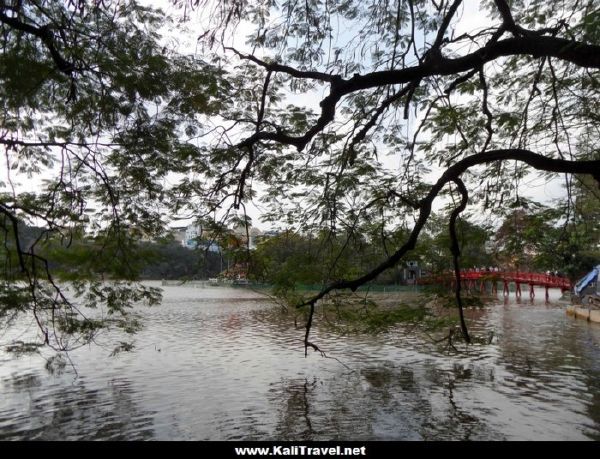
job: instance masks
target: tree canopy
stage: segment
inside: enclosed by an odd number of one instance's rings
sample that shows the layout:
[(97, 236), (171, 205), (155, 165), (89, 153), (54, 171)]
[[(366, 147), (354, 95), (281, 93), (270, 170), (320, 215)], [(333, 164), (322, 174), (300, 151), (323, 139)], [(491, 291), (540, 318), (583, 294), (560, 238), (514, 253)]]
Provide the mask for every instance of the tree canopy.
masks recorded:
[[(585, 183), (596, 189), (600, 181), (600, 155), (595, 140), (598, 136), (600, 44), (600, 10), (593, 0), (538, 1), (330, 0), (285, 1), (261, 0), (176, 0), (172, 23), (162, 12), (135, 2), (10, 0), (1, 2), (0, 97), (3, 107), (0, 137), (7, 167), (0, 204), (4, 267), (0, 319), (31, 313), (38, 323), (43, 343), (61, 350), (89, 340), (105, 323), (83, 309), (84, 305), (104, 308), (129, 330), (129, 306), (138, 301), (158, 302), (158, 292), (134, 283), (140, 270), (135, 255), (140, 240), (163, 236), (172, 218), (190, 216), (223, 228), (231, 218), (245, 220), (246, 206), (252, 202), (264, 209), (263, 218), (307, 233), (324, 231), (353, 240), (368, 223), (370, 242), (383, 248), (381, 259), (362, 272), (335, 280), (300, 305), (313, 311), (316, 302), (335, 289), (355, 289), (397, 265), (416, 244), (439, 196), (452, 203), (448, 218), (449, 243), (456, 271), (460, 266), (460, 246), (455, 224), (468, 206), (487, 218), (521, 202), (523, 184), (531, 171), (548, 179), (561, 173), (570, 192), (564, 219), (571, 222), (577, 200), (572, 183)], [(179, 49), (169, 27), (197, 42), (195, 52)], [(60, 253), (74, 261), (71, 270), (52, 270), (48, 260)], [(37, 238), (24, 244), (19, 227), (25, 224), (43, 228)], [(456, 300), (462, 313), (459, 287)]]

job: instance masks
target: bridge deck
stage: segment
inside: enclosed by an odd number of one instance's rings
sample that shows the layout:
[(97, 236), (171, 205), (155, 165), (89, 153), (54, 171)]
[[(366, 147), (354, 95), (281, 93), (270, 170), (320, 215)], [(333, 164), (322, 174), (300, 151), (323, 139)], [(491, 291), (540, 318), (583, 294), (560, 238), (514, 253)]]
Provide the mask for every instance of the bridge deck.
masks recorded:
[[(504, 294), (508, 294), (510, 282), (516, 285), (516, 293), (519, 297), (521, 293), (521, 284), (525, 284), (529, 285), (530, 297), (534, 296), (534, 287), (544, 287), (546, 290), (546, 297), (548, 297), (548, 289), (553, 288), (559, 288), (563, 291), (567, 291), (571, 289), (572, 285), (569, 279), (563, 277), (545, 274), (537, 273), (514, 271), (493, 271), (470, 269), (460, 271), (461, 283), (464, 282), (466, 289), (472, 289), (478, 284), (481, 291), (485, 289), (485, 282), (492, 282), (492, 292), (497, 292), (497, 283), (502, 281)], [(441, 275), (424, 277), (417, 281), (421, 284), (443, 284), (454, 283), (455, 279), (454, 272), (450, 271)]]

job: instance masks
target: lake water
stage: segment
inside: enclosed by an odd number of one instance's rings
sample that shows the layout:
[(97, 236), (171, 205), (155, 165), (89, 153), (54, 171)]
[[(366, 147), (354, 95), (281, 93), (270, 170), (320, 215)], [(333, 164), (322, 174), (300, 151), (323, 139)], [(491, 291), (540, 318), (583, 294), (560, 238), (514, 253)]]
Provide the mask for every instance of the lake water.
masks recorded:
[[(449, 353), (420, 334), (400, 326), (378, 335), (339, 336), (316, 323), (310, 338), (332, 358), (324, 358), (312, 351), (304, 358), (303, 325), (279, 313), (279, 308), (252, 290), (167, 286), (162, 306), (144, 309), (146, 327), (135, 338), (135, 351), (110, 357), (113, 346), (88, 346), (71, 354), (78, 376), (69, 365), (52, 372), (46, 369), (43, 356), (25, 356), (17, 358), (0, 351), (0, 440), (98, 440), (527, 440), (600, 440), (600, 325), (566, 317), (563, 305), (539, 301), (516, 304), (512, 298), (478, 311), (470, 331), (476, 335), (493, 337), (490, 345), (471, 345), (464, 353)], [(8, 333), (0, 337), (0, 344), (7, 344)]]

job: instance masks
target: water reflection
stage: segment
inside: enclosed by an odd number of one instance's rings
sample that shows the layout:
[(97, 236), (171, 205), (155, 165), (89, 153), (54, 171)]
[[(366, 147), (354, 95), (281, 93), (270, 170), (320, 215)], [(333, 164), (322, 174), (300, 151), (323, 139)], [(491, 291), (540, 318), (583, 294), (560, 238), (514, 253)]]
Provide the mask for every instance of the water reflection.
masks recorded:
[(45, 384), (40, 376), (26, 375), (0, 381), (0, 386), (3, 390), (4, 401), (2, 409), (3, 419), (0, 423), (0, 440), (147, 440), (154, 437), (152, 414), (140, 408), (134, 400), (134, 392), (131, 381), (123, 379), (109, 381), (105, 390), (87, 389), (84, 379), (78, 379), (72, 383), (41, 390)]
[(294, 314), (286, 315), (253, 292), (172, 287), (166, 289), (164, 306), (145, 311), (147, 327), (135, 338), (135, 351), (110, 358), (108, 348), (84, 348), (71, 355), (81, 376), (77, 379), (69, 366), (56, 361), (46, 369), (44, 360), (38, 357), (12, 359), (0, 352), (0, 439), (16, 439), (305, 440), (405, 440), (600, 439), (600, 326), (568, 319), (560, 306), (535, 300), (533, 304), (500, 300), (488, 308), (468, 310), (472, 334), (486, 338), (458, 353), (449, 353), (412, 329), (397, 327), (382, 335), (340, 335), (317, 322), (310, 337), (335, 360), (312, 353), (304, 359), (302, 323), (294, 324)]
[(308, 378), (302, 379), (294, 379), (271, 384), (269, 391), (269, 400), (274, 409), (277, 413), (277, 423), (275, 428), (276, 438), (284, 440), (313, 440), (318, 437), (318, 433), (313, 427), (313, 423), (311, 417), (315, 415), (313, 405), (318, 403), (316, 393), (321, 383), (314, 377), (310, 382)]
[(490, 410), (483, 406), (475, 408), (464, 402), (464, 392), (469, 390), (471, 386), (484, 384), (493, 379), (493, 372), (488, 372), (479, 367), (473, 368), (455, 362), (451, 369), (443, 371), (432, 371), (438, 374), (438, 378), (434, 378), (442, 388), (438, 398), (437, 415), (433, 416), (431, 420), (426, 421), (423, 427), (423, 438), (429, 440), (441, 438), (465, 441), (472, 440), (503, 440), (507, 438), (496, 430), (493, 424), (488, 421), (492, 417)]
[[(471, 371), (459, 366), (448, 372), (429, 368), (426, 373), (434, 378), (426, 383), (408, 367), (395, 367), (389, 362), (388, 365), (365, 368), (360, 374), (348, 374), (341, 381), (337, 378), (326, 381), (316, 379), (293, 379), (280, 381), (270, 386), (270, 402), (278, 411), (276, 438), (287, 440), (313, 440), (317, 439), (344, 440), (392, 439), (397, 440), (432, 440), (447, 439), (451, 440), (506, 439), (503, 435), (488, 425), (488, 421), (471, 413), (460, 405), (460, 396), (455, 398), (455, 391), (460, 393), (461, 381), (470, 381)], [(335, 396), (330, 392), (336, 389)]]

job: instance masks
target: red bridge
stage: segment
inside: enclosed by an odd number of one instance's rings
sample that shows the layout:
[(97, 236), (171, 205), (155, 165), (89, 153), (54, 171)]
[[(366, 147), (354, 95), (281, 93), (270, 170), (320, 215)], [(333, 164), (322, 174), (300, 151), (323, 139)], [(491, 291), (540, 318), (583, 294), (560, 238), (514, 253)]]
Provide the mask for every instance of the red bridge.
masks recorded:
[[(563, 277), (545, 274), (534, 273), (515, 271), (493, 271), (485, 270), (469, 269), (460, 271), (461, 282), (467, 290), (473, 290), (477, 289), (483, 292), (486, 290), (486, 283), (491, 283), (492, 293), (497, 293), (498, 289), (498, 283), (502, 281), (503, 287), (503, 293), (506, 297), (509, 293), (509, 283), (515, 283), (515, 293), (517, 297), (521, 297), (521, 284), (529, 285), (529, 294), (532, 299), (535, 296), (534, 287), (544, 287), (547, 300), (549, 297), (548, 289), (553, 288), (560, 288), (562, 292), (571, 290), (571, 283), (569, 279)], [(455, 280), (455, 276), (454, 272), (448, 272), (441, 275), (423, 277), (417, 281), (421, 284), (454, 284)]]

